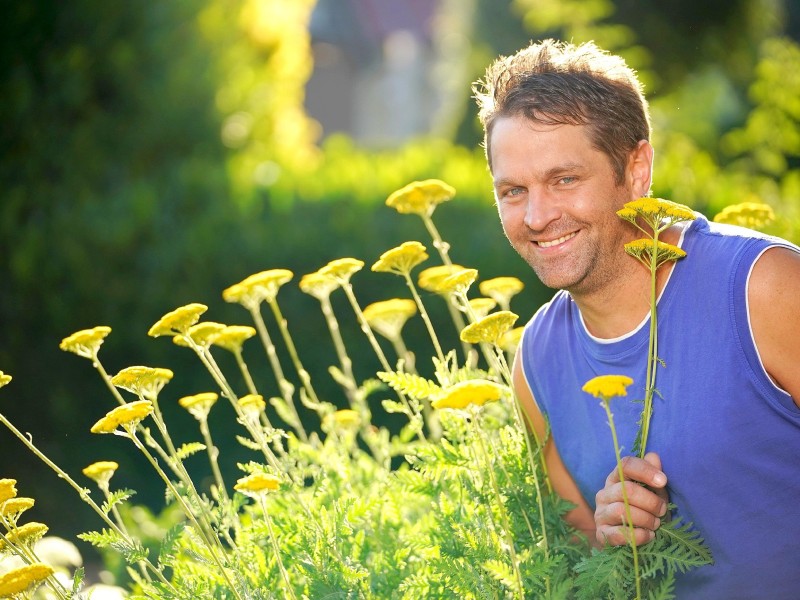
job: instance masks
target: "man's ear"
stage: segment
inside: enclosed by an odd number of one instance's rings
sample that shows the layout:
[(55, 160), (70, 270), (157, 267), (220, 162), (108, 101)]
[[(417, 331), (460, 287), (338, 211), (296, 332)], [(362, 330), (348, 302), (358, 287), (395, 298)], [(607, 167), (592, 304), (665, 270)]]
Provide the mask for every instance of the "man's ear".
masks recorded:
[(628, 164), (627, 176), (632, 195), (631, 199), (635, 199), (649, 195), (652, 179), (652, 168), (654, 151), (652, 145), (646, 140), (641, 140), (630, 154)]

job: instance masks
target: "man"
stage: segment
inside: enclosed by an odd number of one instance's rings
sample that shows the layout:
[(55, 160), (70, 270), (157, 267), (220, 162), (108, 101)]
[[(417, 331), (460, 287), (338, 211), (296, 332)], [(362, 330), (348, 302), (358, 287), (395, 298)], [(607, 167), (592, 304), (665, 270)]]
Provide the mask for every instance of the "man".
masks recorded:
[[(566, 518), (598, 544), (626, 544), (622, 496), (606, 414), (580, 387), (596, 375), (619, 374), (634, 378), (628, 398), (614, 399), (612, 407), (622, 446), (631, 454), (639, 420), (644, 389), (650, 298), (650, 272), (622, 249), (625, 243), (644, 236), (615, 213), (627, 202), (650, 194), (653, 152), (647, 103), (635, 74), (622, 60), (588, 44), (574, 46), (548, 40), (491, 64), (477, 95), (498, 210), (507, 238), (546, 286), (560, 290), (527, 324), (514, 369), (515, 390), (541, 439), (545, 434), (545, 418), (551, 433), (544, 450), (555, 491), (577, 506)], [(666, 513), (668, 501), (701, 532), (716, 562), (678, 577), (676, 593), (678, 598), (800, 598), (800, 253), (791, 243), (743, 229), (715, 224), (698, 214), (696, 220), (669, 228), (659, 239), (685, 249), (687, 258), (662, 267), (657, 278), (659, 328), (656, 397), (645, 459), (628, 456), (622, 461), (637, 544), (650, 542)]]

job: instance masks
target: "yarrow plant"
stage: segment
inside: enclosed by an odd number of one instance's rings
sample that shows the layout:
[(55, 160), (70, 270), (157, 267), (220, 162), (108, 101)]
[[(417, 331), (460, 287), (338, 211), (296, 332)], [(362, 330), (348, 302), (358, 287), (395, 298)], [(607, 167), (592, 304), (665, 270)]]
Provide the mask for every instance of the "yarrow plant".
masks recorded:
[[(512, 390), (509, 365), (522, 333), (510, 303), (525, 286), (516, 277), (481, 278), (477, 270), (454, 263), (432, 219), (437, 208), (455, 196), (455, 190), (440, 180), (414, 182), (392, 194), (385, 203), (399, 213), (420, 216), (441, 264), (422, 266), (431, 258), (424, 243), (412, 240), (386, 250), (364, 273), (365, 262), (352, 256), (334, 260), (299, 278), (299, 290), (317, 299), (335, 353), (328, 373), (341, 389), (341, 396), (319, 398), (280, 307), (282, 292), (295, 277), (288, 269), (268, 269), (224, 288), (223, 300), (244, 307), (253, 325), (227, 324), (203, 320), (209, 307), (193, 302), (166, 313), (146, 331), (151, 338), (166, 338), (198, 359), (208, 376), (192, 394), (175, 397), (168, 384), (181, 376), (168, 368), (136, 365), (108, 374), (99, 354), (112, 329), (101, 325), (63, 338), (60, 348), (90, 361), (108, 390), (114, 405), (99, 411), (86, 429), (132, 445), (166, 489), (164, 516), (140, 528), (133, 518), (133, 491), (114, 486), (133, 465), (98, 459), (81, 473), (102, 494), (100, 503), (0, 413), (0, 421), (18, 440), (56, 472), (98, 516), (100, 529), (79, 535), (112, 562), (120, 557), (128, 567), (115, 573), (132, 598), (429, 598), (598, 598), (616, 592), (629, 596), (657, 589), (667, 599), (673, 573), (697, 564), (698, 543), (676, 520), (661, 526), (665, 536), (646, 546), (590, 552), (588, 543), (562, 519), (572, 506), (553, 494), (543, 456), (543, 441), (532, 437)], [(32, 543), (47, 533), (47, 524), (19, 521), (34, 500), (18, 496), (14, 479), (0, 479), (0, 553), (13, 554), (24, 561), (6, 573), (0, 566), (0, 597), (88, 598), (91, 591), (79, 568), (65, 584), (35, 552)], [(667, 224), (691, 218), (691, 211), (675, 204), (645, 199), (627, 206), (620, 214), (648, 234), (646, 241), (631, 245), (627, 252), (653, 269), (680, 256), (656, 238)], [(372, 378), (357, 381), (340, 321), (356, 322), (382, 368)], [(408, 289), (408, 297), (387, 298), (362, 307), (357, 294), (358, 278), (400, 276)], [(236, 440), (249, 455), (232, 475), (214, 437), (225, 410), (237, 422)], [(174, 401), (197, 422), (197, 439), (174, 440), (161, 406)], [(260, 389), (245, 359), (245, 349), (260, 342), (275, 380), (275, 389)], [(624, 395), (628, 380), (610, 378), (587, 384), (587, 391), (601, 399), (609, 412), (609, 398)], [(404, 327), (419, 314), (430, 346), (409, 350), (403, 338)], [(453, 323), (434, 325), (428, 303), (444, 301)], [(447, 348), (440, 338), (442, 327), (453, 328), (462, 347)], [(379, 409), (402, 420), (393, 430), (375, 423)], [(330, 297), (343, 293), (351, 310), (336, 315)], [(234, 356), (236, 373), (227, 374), (218, 360), (220, 353)], [(0, 388), (10, 383), (12, 377), (0, 372)], [(598, 577), (615, 585), (598, 590)], [(205, 469), (209, 477), (190, 476)]]

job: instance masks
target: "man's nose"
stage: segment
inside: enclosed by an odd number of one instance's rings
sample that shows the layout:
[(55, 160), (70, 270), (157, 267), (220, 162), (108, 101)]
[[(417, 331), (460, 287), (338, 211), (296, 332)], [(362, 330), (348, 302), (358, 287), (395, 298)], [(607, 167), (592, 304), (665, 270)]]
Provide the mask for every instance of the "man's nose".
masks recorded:
[(543, 231), (553, 221), (560, 217), (561, 212), (551, 195), (541, 191), (528, 190), (528, 195), (524, 221), (526, 226), (533, 231)]

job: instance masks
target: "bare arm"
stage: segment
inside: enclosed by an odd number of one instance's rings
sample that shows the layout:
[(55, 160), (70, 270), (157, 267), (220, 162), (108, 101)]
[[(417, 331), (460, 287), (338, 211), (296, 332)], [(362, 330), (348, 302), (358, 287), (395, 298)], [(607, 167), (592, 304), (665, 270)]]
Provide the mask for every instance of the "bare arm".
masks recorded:
[(766, 371), (776, 384), (791, 395), (796, 405), (800, 407), (800, 316), (800, 254), (784, 248), (772, 248), (764, 253), (754, 265), (748, 288), (749, 315), (755, 343)]
[[(574, 509), (565, 515), (565, 519), (571, 526), (585, 534), (590, 541), (595, 540), (595, 529), (594, 518), (588, 504), (582, 496), (577, 486), (561, 460), (551, 435), (545, 442), (544, 455), (553, 489), (562, 498), (576, 505)], [(513, 369), (513, 383), (516, 396), (526, 414), (528, 422), (528, 427), (533, 429), (537, 439), (544, 440), (547, 433), (545, 420), (534, 399), (523, 373), (520, 359), (516, 360)]]

